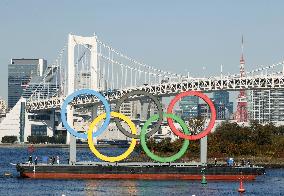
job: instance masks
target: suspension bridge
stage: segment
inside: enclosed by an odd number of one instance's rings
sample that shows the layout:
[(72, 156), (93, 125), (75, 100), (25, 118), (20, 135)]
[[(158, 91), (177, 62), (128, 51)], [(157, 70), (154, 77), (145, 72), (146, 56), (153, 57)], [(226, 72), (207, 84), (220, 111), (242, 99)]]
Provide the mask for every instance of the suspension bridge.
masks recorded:
[[(248, 90), (273, 89), (280, 89), (284, 88), (283, 62), (265, 66), (259, 66), (255, 69), (243, 74), (230, 74), (213, 77), (204, 78), (195, 78), (162, 70), (138, 61), (122, 53), (100, 40), (97, 36), (85, 37), (69, 34), (68, 43), (60, 52), (55, 62), (48, 67), (41, 83), (46, 86), (45, 91), (51, 83), (56, 86), (56, 90), (51, 93), (43, 93), (43, 88), (34, 89), (33, 93), (27, 101), (26, 108), (29, 112), (34, 112), (55, 109), (59, 109), (66, 96), (79, 89), (89, 88), (97, 90), (103, 94), (109, 102), (114, 102), (128, 92), (135, 90), (143, 90), (159, 97), (164, 97), (171, 96), (184, 91), (193, 90), (208, 92), (223, 90), (231, 91)], [(74, 105), (93, 105), (99, 102), (95, 96), (80, 96), (71, 103)]]

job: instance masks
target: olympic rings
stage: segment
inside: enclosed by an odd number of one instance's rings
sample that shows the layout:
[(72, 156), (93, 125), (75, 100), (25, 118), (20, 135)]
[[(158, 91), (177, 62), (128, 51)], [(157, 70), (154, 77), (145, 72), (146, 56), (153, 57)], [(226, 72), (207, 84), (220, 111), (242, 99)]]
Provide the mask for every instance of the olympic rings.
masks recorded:
[(111, 118), (110, 111), (110, 106), (105, 98), (98, 92), (94, 90), (88, 89), (83, 89), (74, 92), (67, 97), (63, 103), (61, 109), (61, 119), (64, 126), (69, 133), (78, 138), (87, 139), (87, 135), (84, 133), (79, 133), (70, 126), (67, 121), (66, 115), (67, 111), (67, 107), (70, 102), (72, 102), (75, 97), (83, 94), (87, 94), (94, 95), (101, 100), (105, 108), (106, 114), (106, 119), (101, 127), (94, 133), (93, 132), (93, 137), (96, 137), (103, 133), (107, 128), (110, 122), (110, 116)]
[[(158, 119), (159, 116), (157, 114), (152, 116), (147, 120), (142, 128), (140, 136), (140, 139), (141, 145), (146, 154), (151, 158), (159, 162), (172, 162), (182, 157), (186, 151), (189, 145), (189, 140), (184, 140), (183, 146), (182, 147), (178, 153), (169, 157), (162, 157), (158, 156), (151, 152), (147, 146), (146, 142), (146, 138), (145, 135), (148, 127), (153, 121)], [(178, 122), (181, 126), (182, 127), (184, 132), (188, 134), (190, 133), (187, 127), (187, 126), (182, 119), (181, 119), (177, 116), (173, 114), (168, 114), (164, 113), (163, 116), (169, 118), (167, 119), (171, 118)]]
[[(216, 118), (216, 111), (213, 102), (203, 93), (195, 91), (188, 91), (179, 94), (171, 100), (166, 113), (162, 113), (162, 105), (156, 97), (142, 90), (137, 90), (126, 93), (116, 104), (115, 112), (110, 112), (110, 106), (106, 99), (98, 92), (90, 89), (86, 89), (82, 90), (79, 90), (71, 94), (66, 98), (61, 107), (61, 119), (64, 126), (68, 132), (78, 138), (88, 139), (89, 148), (94, 154), (96, 156), (103, 161), (114, 162), (120, 161), (128, 157), (133, 151), (136, 145), (137, 139), (140, 139), (141, 145), (146, 154), (152, 159), (159, 162), (172, 162), (183, 156), (189, 145), (189, 140), (197, 140), (209, 134), (214, 125)], [(95, 118), (90, 125), (87, 133), (79, 133), (69, 125), (66, 119), (67, 108), (69, 103), (77, 96), (81, 95), (83, 94), (88, 94), (96, 96), (97, 98), (101, 100), (105, 108), (106, 113), (102, 114)], [(177, 101), (186, 96), (191, 96), (191, 95), (200, 97), (209, 105), (211, 112), (211, 118), (208, 127), (202, 132), (195, 135), (191, 135), (184, 121), (179, 117), (173, 114), (172, 113), (173, 108)], [(166, 117), (171, 130), (179, 137), (185, 139), (182, 147), (178, 153), (169, 157), (159, 157), (150, 151), (146, 144), (146, 137), (155, 134), (159, 129), (163, 121), (163, 117)], [(118, 129), (125, 135), (132, 138), (129, 148), (121, 155), (114, 157), (105, 156), (96, 149), (93, 142), (93, 138), (98, 136), (106, 130), (110, 122), (111, 115), (113, 116)], [(132, 97), (136, 95), (144, 95), (153, 100), (157, 107), (158, 113), (149, 118), (142, 127), (140, 135), (137, 135), (136, 125), (126, 116), (118, 112), (121, 105), (128, 97)], [(115, 118), (118, 118), (126, 122), (131, 130), (131, 134), (123, 128), (119, 120)], [(183, 133), (176, 129), (172, 121), (174, 120), (179, 123), (183, 129)], [(103, 118), (105, 120), (102, 126), (95, 132), (93, 132), (94, 128)], [(148, 128), (153, 121), (157, 121), (157, 123), (152, 130), (146, 133)]]
[(209, 97), (202, 93), (197, 91), (187, 91), (177, 95), (170, 103), (167, 110), (167, 113), (172, 113), (173, 108), (176, 102), (180, 100), (182, 98), (186, 96), (191, 96), (189, 95), (197, 96), (201, 98), (209, 105), (211, 112), (211, 118), (209, 124), (206, 129), (202, 132), (196, 135), (187, 135), (182, 133), (174, 127), (173, 120), (169, 118), (167, 118), (168, 123), (171, 129), (175, 134), (181, 138), (191, 140), (197, 140), (202, 138), (208, 134), (209, 134), (212, 129), (214, 126), (216, 118), (216, 112), (215, 107), (213, 103), (210, 99)]
[[(104, 161), (113, 162), (121, 161), (122, 160), (126, 158), (131, 154), (134, 149), (136, 145), (136, 139), (132, 138), (132, 139), (131, 143), (128, 149), (122, 154), (118, 156), (114, 157), (109, 157), (102, 154), (94, 147), (93, 139), (92, 135), (94, 127), (103, 119), (106, 118), (106, 113), (104, 113), (95, 118), (94, 120), (90, 125), (89, 129), (88, 130), (88, 141), (89, 147), (94, 154), (100, 159)], [(117, 117), (123, 120), (127, 123), (131, 130), (132, 134), (136, 134), (136, 128), (134, 123), (126, 116), (122, 114), (115, 112), (110, 112), (111, 116), (116, 117)]]
[[(163, 113), (162, 106), (158, 99), (156, 97), (149, 93), (145, 91), (139, 90), (135, 90), (125, 94), (125, 95), (121, 97), (117, 103), (115, 108), (114, 111), (119, 112), (119, 109), (122, 103), (128, 98), (135, 95), (144, 95), (152, 99), (157, 107), (159, 116), (158, 122), (157, 123), (151, 131), (146, 134), (149, 137), (156, 133), (159, 129), (161, 124), (162, 124), (163, 118)], [(139, 139), (140, 137), (139, 135), (135, 135), (130, 133), (123, 128), (119, 120), (115, 118), (114, 119), (114, 120), (118, 129), (126, 136), (132, 138)]]

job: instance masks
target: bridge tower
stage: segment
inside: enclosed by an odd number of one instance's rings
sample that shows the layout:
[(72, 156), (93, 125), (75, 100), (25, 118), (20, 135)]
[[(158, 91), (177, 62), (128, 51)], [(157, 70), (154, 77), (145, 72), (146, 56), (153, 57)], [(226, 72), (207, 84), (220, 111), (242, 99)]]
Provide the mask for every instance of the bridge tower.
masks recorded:
[[(67, 74), (68, 78), (67, 83), (67, 91), (65, 97), (69, 95), (78, 89), (75, 89), (75, 84), (76, 76), (75, 69), (74, 54), (75, 46), (78, 45), (87, 45), (90, 49), (90, 84), (89, 88), (96, 90), (98, 90), (98, 77), (99, 77), (97, 69), (98, 69), (97, 64), (97, 38), (95, 35), (91, 37), (85, 37), (69, 34), (68, 39), (68, 63)], [(67, 133), (67, 144), (69, 144), (69, 164), (71, 164), (76, 163), (76, 140), (75, 136), (71, 135), (72, 134)], [(73, 118), (73, 108), (69, 105), (67, 108), (67, 121), (70, 126), (72, 126), (74, 121)], [(97, 112), (92, 112), (95, 113)]]
[[(247, 98), (245, 90), (240, 90), (237, 100), (237, 110), (235, 116), (235, 120), (236, 118), (237, 122), (248, 122), (248, 114), (247, 107), (248, 103), (247, 102)], [(244, 68), (245, 62), (243, 52), (244, 47), (243, 46), (244, 44), (243, 39), (243, 35), (242, 38), (242, 46), (241, 44), (242, 52), (240, 62), (240, 76), (241, 78), (245, 76), (245, 72)]]

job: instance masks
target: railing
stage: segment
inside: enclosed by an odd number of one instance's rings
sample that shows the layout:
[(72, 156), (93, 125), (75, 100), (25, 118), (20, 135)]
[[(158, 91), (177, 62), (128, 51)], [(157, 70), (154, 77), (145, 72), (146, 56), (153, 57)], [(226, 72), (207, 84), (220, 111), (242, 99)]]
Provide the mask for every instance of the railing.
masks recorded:
[[(242, 89), (247, 90), (272, 89), (280, 89), (284, 88), (284, 77), (282, 73), (277, 75), (259, 76), (236, 78), (230, 77), (223, 78), (219, 77), (209, 78), (201, 78), (191, 79), (187, 81), (171, 83), (166, 83), (154, 85), (147, 85), (108, 92), (101, 92), (106, 98), (109, 102), (114, 102), (128, 92), (135, 90), (143, 90), (157, 96), (164, 97), (171, 96), (181, 92), (192, 90), (208, 92), (216, 91), (221, 90), (233, 91), (237, 91)], [(47, 99), (43, 100), (27, 101), (27, 111), (33, 111), (55, 109), (59, 109), (62, 104), (64, 97), (54, 97)], [(94, 96), (88, 95), (86, 96), (81, 96), (75, 99), (72, 103), (74, 105), (94, 105), (99, 103), (99, 100)], [(136, 96), (131, 98), (135, 99), (139, 98), (142, 96)]]

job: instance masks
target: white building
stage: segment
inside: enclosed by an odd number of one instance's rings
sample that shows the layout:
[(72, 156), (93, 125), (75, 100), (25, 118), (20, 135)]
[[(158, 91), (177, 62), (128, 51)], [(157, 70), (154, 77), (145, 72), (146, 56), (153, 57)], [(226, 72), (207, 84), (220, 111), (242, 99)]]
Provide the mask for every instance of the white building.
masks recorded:
[(51, 81), (43, 83), (43, 78), (44, 72), (46, 68), (46, 61), (42, 59), (12, 59), (9, 65), (9, 79), (8, 98), (10, 102), (10, 110), (2, 120), (0, 124), (0, 143), (3, 136), (17, 136), (19, 142), (27, 142), (28, 136), (53, 136), (56, 124), (55, 121), (55, 112), (53, 111), (46, 112), (33, 114), (26, 111), (26, 100), (38, 90), (36, 89), (40, 89), (37, 95), (41, 97), (46, 97), (51, 96), (57, 92), (58, 86), (55, 81)]
[(0, 98), (0, 123), (3, 117), (4, 118), (6, 116), (7, 108), (6, 101), (4, 99)]
[(0, 144), (3, 136), (17, 136), (19, 142), (27, 142), (28, 135), (29, 136), (34, 136), (38, 135), (47, 136), (53, 136), (54, 126), (54, 113), (39, 113), (35, 114), (26, 112), (25, 109), (26, 100), (22, 97), (13, 108), (7, 113), (5, 119), (4, 117), (2, 121), (0, 124)]
[(255, 90), (250, 92), (250, 96), (249, 113), (250, 120), (254, 120), (258, 122), (259, 123), (270, 123), (270, 122), (278, 124), (282, 121), (284, 121), (284, 90)]

